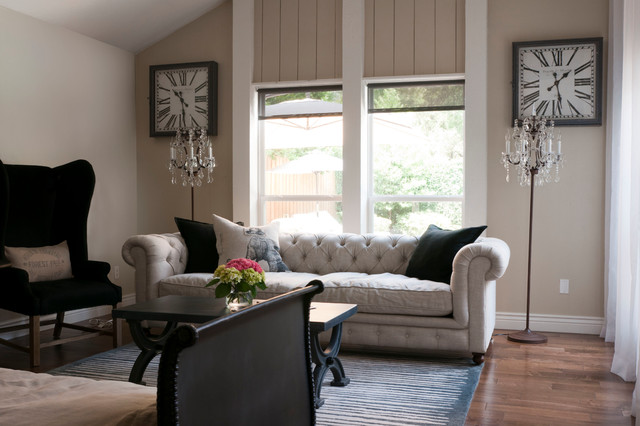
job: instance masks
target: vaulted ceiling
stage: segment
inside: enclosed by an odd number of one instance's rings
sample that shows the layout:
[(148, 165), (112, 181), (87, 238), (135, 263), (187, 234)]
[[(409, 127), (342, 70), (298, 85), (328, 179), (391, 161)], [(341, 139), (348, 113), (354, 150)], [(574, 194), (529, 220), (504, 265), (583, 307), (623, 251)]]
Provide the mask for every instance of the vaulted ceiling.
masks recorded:
[(1, 6), (52, 24), (58, 25), (136, 54), (150, 46), (224, 2), (226, 0), (0, 0)]

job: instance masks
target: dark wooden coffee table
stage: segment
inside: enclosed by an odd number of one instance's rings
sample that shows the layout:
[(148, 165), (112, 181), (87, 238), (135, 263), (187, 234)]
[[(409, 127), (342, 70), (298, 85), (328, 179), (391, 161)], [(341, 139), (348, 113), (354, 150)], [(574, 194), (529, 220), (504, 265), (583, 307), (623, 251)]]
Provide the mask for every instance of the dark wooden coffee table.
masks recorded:
[[(161, 353), (169, 335), (180, 323), (203, 323), (232, 313), (226, 307), (223, 299), (192, 296), (168, 295), (116, 309), (112, 311), (114, 320), (124, 319), (128, 322), (133, 340), (142, 351), (135, 362), (128, 380), (134, 383), (142, 383), (142, 378), (149, 363), (156, 355)], [(314, 372), (316, 407), (321, 406), (324, 401), (320, 396), (322, 381), (328, 370), (332, 372), (334, 379), (331, 383), (332, 386), (345, 386), (351, 381), (346, 376), (341, 362), (338, 357), (342, 333), (342, 322), (357, 312), (357, 305), (352, 304), (312, 302), (310, 313), (311, 347), (312, 359), (315, 365)], [(153, 334), (143, 326), (143, 321), (164, 321), (166, 325), (160, 334)], [(320, 343), (319, 334), (332, 329), (329, 344), (323, 349)]]

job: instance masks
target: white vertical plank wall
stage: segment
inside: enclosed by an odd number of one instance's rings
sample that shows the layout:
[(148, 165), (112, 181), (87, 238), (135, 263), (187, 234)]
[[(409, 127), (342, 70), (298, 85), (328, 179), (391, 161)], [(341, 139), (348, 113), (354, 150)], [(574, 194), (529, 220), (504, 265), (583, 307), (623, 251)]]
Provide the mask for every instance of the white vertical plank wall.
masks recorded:
[[(364, 77), (464, 73), (465, 43), (465, 0), (365, 0), (365, 50)], [(343, 0), (255, 0), (254, 82), (270, 82), (342, 78), (342, 16)]]

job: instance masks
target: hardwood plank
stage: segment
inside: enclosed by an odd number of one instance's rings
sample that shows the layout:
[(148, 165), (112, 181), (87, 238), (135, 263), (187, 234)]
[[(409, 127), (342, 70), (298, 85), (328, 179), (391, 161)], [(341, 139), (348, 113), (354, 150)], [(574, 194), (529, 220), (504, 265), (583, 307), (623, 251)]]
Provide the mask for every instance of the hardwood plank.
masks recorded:
[(262, 10), (262, 0), (254, 0), (254, 48), (253, 81), (254, 83), (263, 81), (262, 78), (262, 24), (263, 15)]
[(457, 0), (456, 5), (456, 58), (455, 73), (464, 73), (465, 67), (465, 0)]
[(278, 81), (279, 77), (280, 53), (280, 0), (263, 0), (263, 19), (262, 23), (263, 29), (262, 52), (262, 82), (268, 82)]
[(336, 11), (336, 0), (323, 0), (318, 4), (317, 13), (317, 58), (316, 69), (318, 79), (335, 78), (335, 51), (336, 31), (335, 27), (336, 23), (335, 15)]
[(496, 330), (490, 352), (485, 359), (485, 365), (466, 420), (466, 425), (510, 424), (527, 425), (634, 425), (635, 421), (630, 415), (631, 399), (634, 383), (626, 383), (609, 371), (613, 354), (613, 345), (605, 342), (597, 336), (560, 333), (547, 333), (549, 343), (538, 345), (527, 345), (508, 342), (506, 332)]
[(298, 24), (299, 15), (298, 6), (298, 0), (281, 0), (280, 19), (280, 53), (279, 76), (280, 81), (294, 81), (298, 79), (298, 35), (299, 31)]
[(370, 77), (374, 76), (374, 10), (374, 0), (365, 0), (365, 42), (364, 77)]
[(435, 30), (436, 26), (435, 21), (435, 0), (421, 0), (415, 2), (415, 40), (414, 44), (415, 48), (415, 74), (435, 74)]
[(456, 4), (455, 0), (436, 0), (436, 6), (435, 10), (436, 14), (435, 49), (435, 70), (436, 74), (454, 73), (456, 69), (455, 65), (456, 59)]
[(316, 0), (299, 0), (299, 32), (298, 55), (298, 78), (301, 80), (316, 80), (317, 46), (317, 4)]
[(414, 8), (415, 0), (395, 0), (394, 19), (394, 75), (410, 75), (414, 74), (414, 58), (415, 54), (414, 43), (414, 23), (415, 10)]
[(342, 30), (343, 0), (336, 0), (335, 19), (335, 61), (334, 78), (342, 78), (342, 52), (343, 36)]
[(387, 0), (375, 0), (374, 7), (374, 76), (393, 76), (394, 40), (394, 2)]

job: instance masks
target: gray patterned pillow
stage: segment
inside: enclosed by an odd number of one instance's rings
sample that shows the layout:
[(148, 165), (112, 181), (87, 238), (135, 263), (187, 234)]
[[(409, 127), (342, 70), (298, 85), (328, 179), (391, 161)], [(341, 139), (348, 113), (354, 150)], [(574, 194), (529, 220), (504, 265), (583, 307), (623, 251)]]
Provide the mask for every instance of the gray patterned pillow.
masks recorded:
[(278, 241), (279, 229), (279, 223), (275, 222), (261, 227), (244, 227), (213, 214), (213, 226), (216, 236), (216, 243), (220, 263), (225, 263), (232, 259), (245, 258), (256, 261), (267, 272), (285, 272), (289, 270), (282, 260), (279, 251)]
[(66, 241), (57, 245), (31, 248), (32, 247), (5, 247), (5, 255), (11, 263), (13, 267), (25, 270), (29, 276), (29, 282), (33, 282), (50, 281), (71, 278), (73, 277), (68, 246)]

